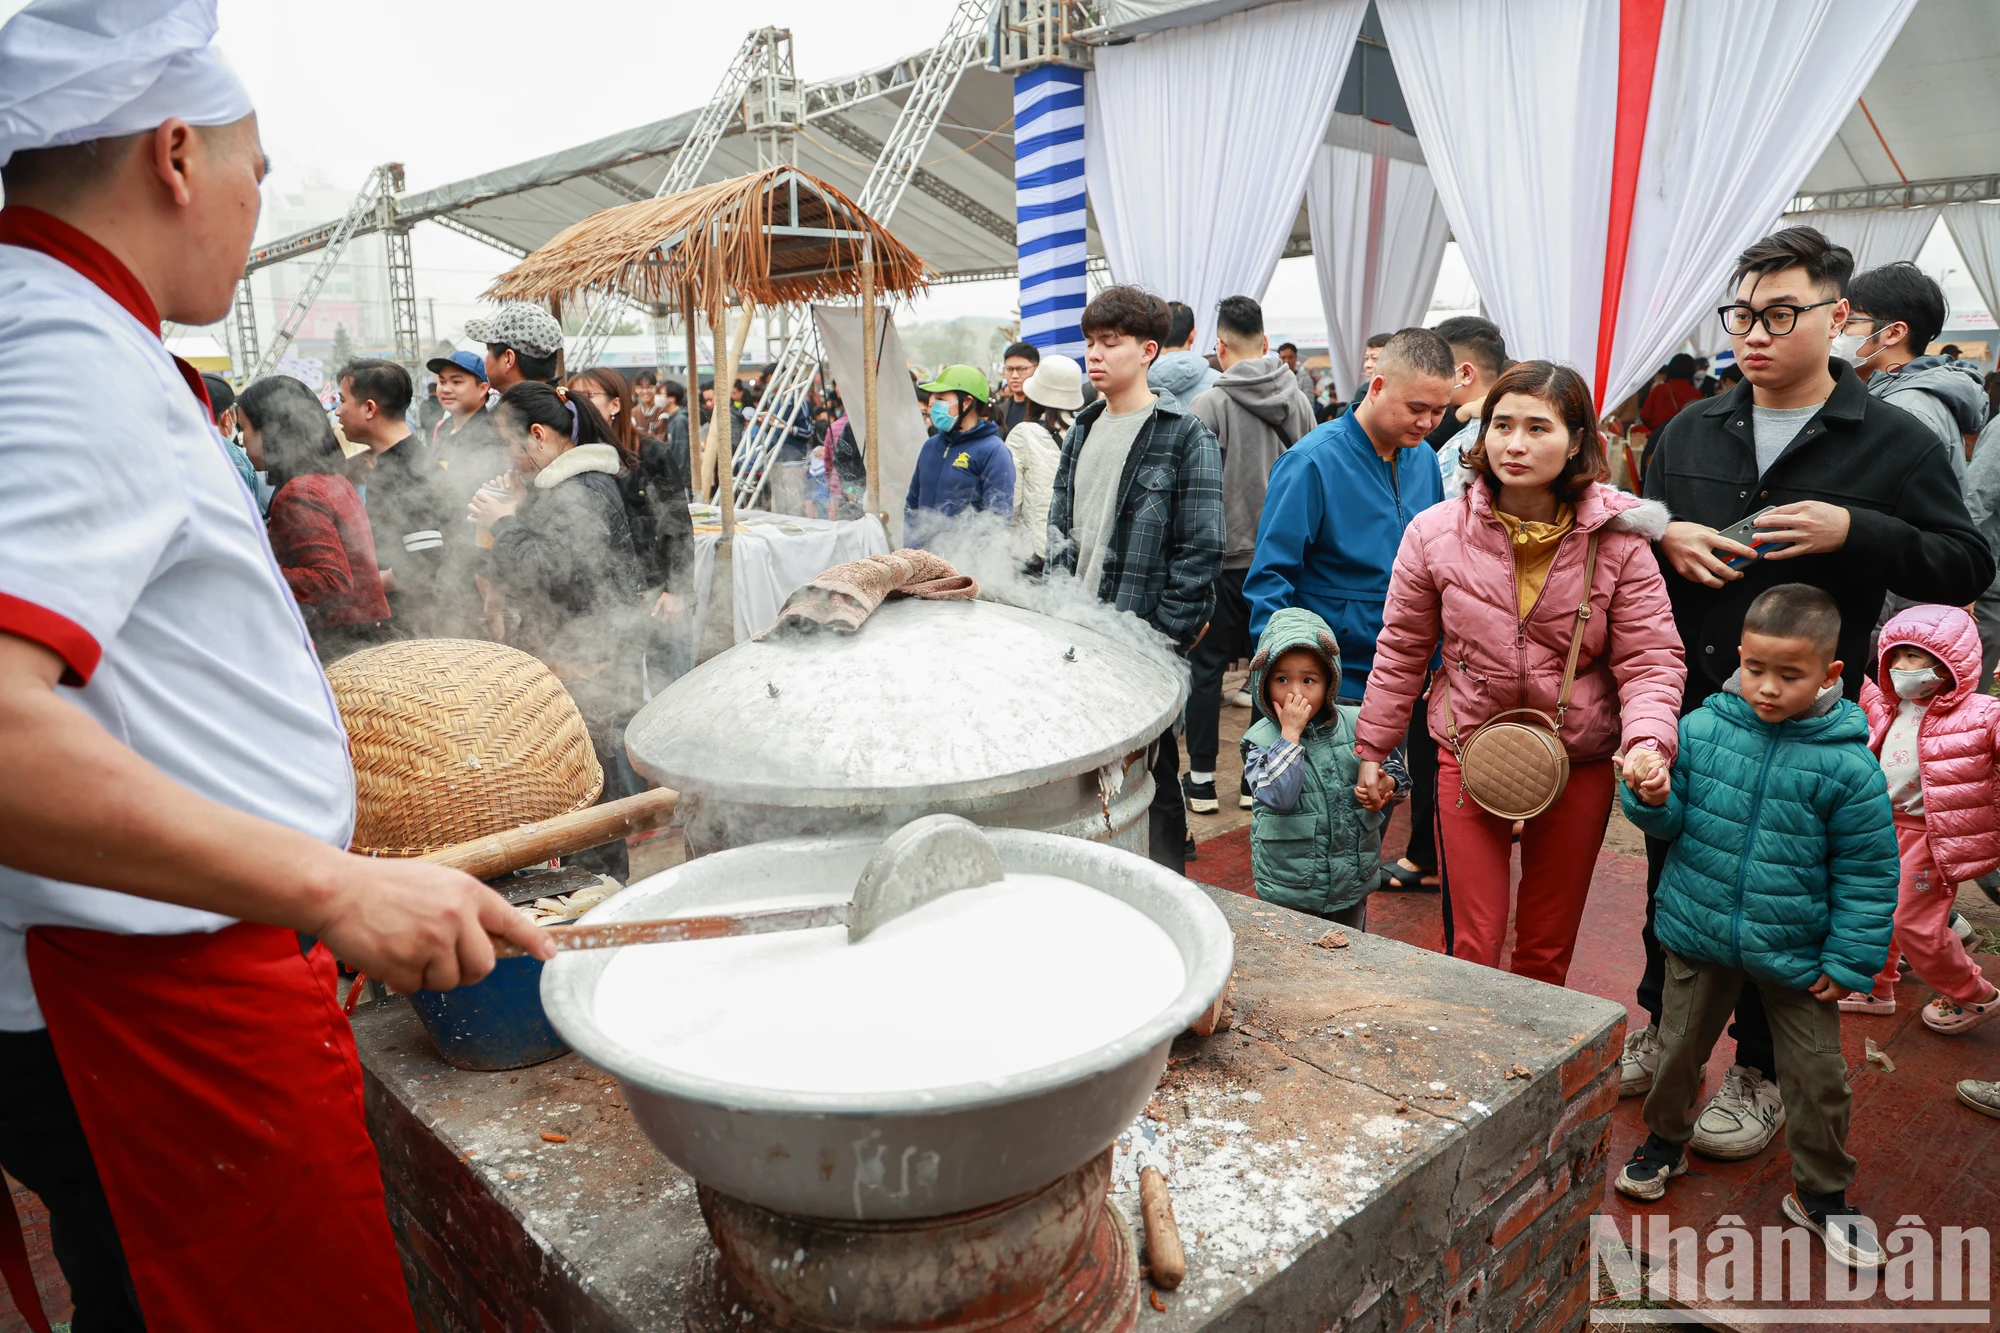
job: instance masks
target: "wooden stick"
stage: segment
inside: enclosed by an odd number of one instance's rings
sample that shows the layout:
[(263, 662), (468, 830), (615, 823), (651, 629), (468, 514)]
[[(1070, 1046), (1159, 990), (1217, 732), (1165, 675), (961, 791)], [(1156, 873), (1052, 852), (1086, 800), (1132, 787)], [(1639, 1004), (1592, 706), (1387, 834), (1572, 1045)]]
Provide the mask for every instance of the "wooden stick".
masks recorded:
[(1148, 1165), (1140, 1173), (1141, 1210), (1145, 1228), (1147, 1259), (1153, 1282), (1162, 1289), (1175, 1290), (1186, 1276), (1186, 1260), (1166, 1183), (1160, 1170)]
[[(542, 928), (561, 951), (624, 947), (632, 945), (711, 939), (846, 925), (850, 905), (844, 902), (820, 906), (664, 919), (550, 926)], [(496, 941), (496, 957), (520, 956), (519, 947)]]
[(689, 471), (696, 499), (705, 502), (708, 497), (705, 461), (700, 424), (700, 402), (698, 366), (698, 340), (694, 289), (690, 284), (683, 292), (682, 308), (684, 316), (687, 365), (685, 390), (689, 396), (683, 404), (688, 413)]
[(459, 869), (480, 879), (491, 879), (530, 865), (660, 827), (672, 819), (677, 803), (676, 791), (660, 788), (622, 799), (439, 849), (420, 858)]
[[(723, 422), (721, 433), (722, 446), (717, 455), (721, 500), (721, 541), (726, 544), (732, 540), (734, 525), (734, 444), (732, 440), (733, 421), (719, 411), (717, 419)], [(725, 313), (718, 297), (715, 326), (719, 347), (727, 341), (727, 378), (732, 396), (736, 379), (756, 308), (755, 303), (745, 297), (734, 337), (728, 336)], [(717, 380), (719, 387), (723, 381), (722, 370), (718, 368)], [(724, 405), (724, 400), (718, 391), (718, 406)]]
[(863, 387), (862, 399), (866, 428), (863, 440), (864, 464), (866, 477), (865, 508), (872, 515), (881, 516), (880, 459), (878, 439), (879, 373), (877, 348), (874, 267), (871, 243), (865, 237), (860, 262)]

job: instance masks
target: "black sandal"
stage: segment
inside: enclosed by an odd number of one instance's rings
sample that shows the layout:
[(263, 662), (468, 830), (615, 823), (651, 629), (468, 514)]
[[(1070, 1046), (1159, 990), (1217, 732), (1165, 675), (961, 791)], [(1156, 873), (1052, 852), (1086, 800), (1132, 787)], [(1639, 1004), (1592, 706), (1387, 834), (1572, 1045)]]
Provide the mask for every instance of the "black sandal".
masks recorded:
[(1381, 889), (1388, 891), (1423, 892), (1439, 892), (1439, 885), (1422, 883), (1424, 876), (1437, 874), (1435, 868), (1409, 870), (1394, 861), (1383, 862)]

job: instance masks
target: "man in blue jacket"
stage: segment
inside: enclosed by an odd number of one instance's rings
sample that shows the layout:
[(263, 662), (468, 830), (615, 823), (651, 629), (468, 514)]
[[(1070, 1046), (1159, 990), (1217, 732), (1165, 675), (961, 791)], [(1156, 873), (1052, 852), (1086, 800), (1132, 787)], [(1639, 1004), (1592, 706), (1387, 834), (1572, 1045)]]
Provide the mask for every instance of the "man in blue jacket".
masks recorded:
[(1014, 462), (997, 424), (984, 415), (991, 391), (984, 373), (969, 365), (946, 366), (935, 379), (918, 387), (932, 396), (928, 412), (937, 431), (921, 446), (906, 499), (904, 538), (906, 546), (920, 548), (947, 527), (955, 516), (968, 509), (996, 515), (1003, 523), (1011, 521), (1015, 480)]
[(1359, 703), (1371, 668), (1395, 555), (1410, 519), (1443, 498), (1440, 473), (1430, 452), (1405, 458), (1402, 452), (1420, 446), (1450, 406), (1456, 368), (1449, 343), (1431, 330), (1412, 327), (1395, 333), (1383, 349), (1363, 399), (1349, 412), (1316, 428), (1279, 457), (1271, 471), (1255, 552), (1244, 585), (1252, 637), (1259, 636), (1274, 611), (1290, 606), (1312, 610), (1333, 627), (1343, 665), (1339, 699)]

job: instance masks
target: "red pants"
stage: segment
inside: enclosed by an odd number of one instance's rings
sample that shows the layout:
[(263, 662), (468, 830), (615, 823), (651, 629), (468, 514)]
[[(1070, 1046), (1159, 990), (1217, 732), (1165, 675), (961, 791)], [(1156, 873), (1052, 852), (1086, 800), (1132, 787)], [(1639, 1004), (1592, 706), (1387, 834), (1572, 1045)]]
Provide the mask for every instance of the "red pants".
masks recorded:
[(41, 926), (28, 932), (27, 956), (38, 999), (110, 1208), (142, 1314), (152, 1330), (282, 1330), (286, 1333), (415, 1333), (415, 1321), (386, 1213), (378, 1162), (364, 1122), (362, 1077), (352, 1033), (339, 1008), (333, 960), (322, 944), (304, 958), (293, 932), (244, 922), (212, 934), (133, 936)]
[[(1560, 986), (1564, 983), (1607, 822), (1616, 778), (1609, 759), (1573, 765), (1564, 793), (1549, 809), (1527, 821), (1521, 837), (1522, 889), (1514, 912), (1515, 942), (1509, 969), (1517, 974)], [(1507, 934), (1511, 891), (1511, 822), (1488, 813), (1461, 790), (1461, 771), (1449, 747), (1440, 747), (1437, 804), (1440, 850), (1446, 871), (1447, 944), (1451, 955), (1497, 969)]]
[(1894, 935), (1884, 969), (1875, 979), (1873, 994), (1884, 999), (1892, 995), (1898, 975), (1897, 956), (1908, 957), (1915, 975), (1939, 993), (1961, 1004), (1985, 1000), (1988, 988), (1981, 969), (1970, 958), (1950, 925), (1957, 885), (1948, 882), (1931, 857), (1923, 817), (1897, 813), (1894, 820), (1901, 861), (1901, 877), (1894, 917)]

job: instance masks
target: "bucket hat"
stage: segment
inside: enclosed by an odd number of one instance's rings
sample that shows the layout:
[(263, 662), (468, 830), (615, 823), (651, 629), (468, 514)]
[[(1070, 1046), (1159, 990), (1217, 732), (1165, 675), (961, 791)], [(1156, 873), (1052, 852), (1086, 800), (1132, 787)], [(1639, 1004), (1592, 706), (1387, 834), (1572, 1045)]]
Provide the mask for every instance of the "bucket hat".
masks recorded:
[(1048, 354), (1043, 357), (1038, 367), (1024, 383), (1023, 390), (1029, 399), (1044, 406), (1073, 411), (1083, 407), (1082, 368), (1076, 360), (1064, 354)]

